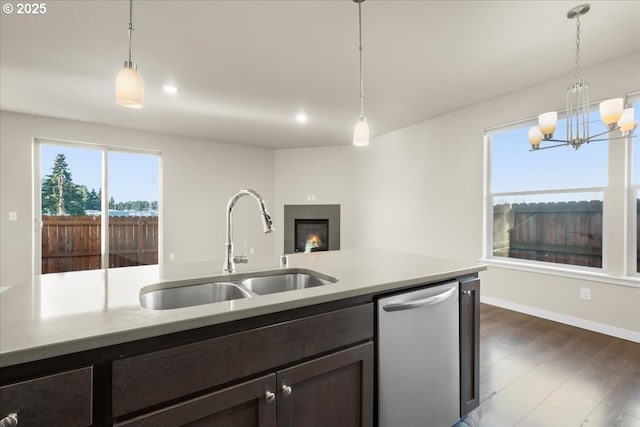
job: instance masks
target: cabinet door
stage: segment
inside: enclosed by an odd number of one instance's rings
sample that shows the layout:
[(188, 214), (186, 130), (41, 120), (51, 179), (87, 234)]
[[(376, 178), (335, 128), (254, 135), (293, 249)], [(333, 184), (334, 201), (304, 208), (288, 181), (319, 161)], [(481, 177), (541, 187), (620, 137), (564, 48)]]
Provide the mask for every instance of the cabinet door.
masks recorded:
[(467, 280), (462, 280), (460, 284), (460, 362), (460, 380), (461, 400), (460, 407), (461, 417), (465, 416), (479, 405), (479, 334), (480, 312), (480, 282), (478, 278), (474, 278)]
[(181, 426), (198, 427), (210, 426), (221, 427), (276, 427), (275, 374), (271, 374), (266, 376), (234, 386), (181, 403), (126, 421), (114, 424), (117, 426), (137, 427), (146, 426), (160, 427), (164, 426), (171, 427)]
[(0, 419), (11, 413), (17, 413), (20, 426), (44, 426), (53, 427), (88, 426), (92, 424), (92, 366), (33, 379), (0, 387)]
[(323, 357), (277, 372), (278, 395), (277, 400), (277, 427), (320, 426), (343, 427), (371, 427), (373, 422), (373, 343), (367, 343), (359, 346)]

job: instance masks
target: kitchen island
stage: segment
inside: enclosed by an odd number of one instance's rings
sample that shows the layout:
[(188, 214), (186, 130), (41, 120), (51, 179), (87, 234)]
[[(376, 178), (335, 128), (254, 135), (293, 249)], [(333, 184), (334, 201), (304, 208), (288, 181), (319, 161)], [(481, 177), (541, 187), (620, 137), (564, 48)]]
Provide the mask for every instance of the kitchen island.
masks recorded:
[[(249, 391), (262, 398), (255, 400), (258, 413), (268, 421), (276, 418), (275, 407), (285, 407), (288, 386), (281, 386), (281, 377), (292, 381), (310, 371), (334, 372), (334, 365), (359, 366), (360, 372), (343, 380), (355, 382), (366, 396), (373, 394), (374, 298), (401, 290), (436, 284), (451, 279), (472, 281), (485, 266), (449, 260), (375, 250), (345, 250), (289, 256), (289, 268), (312, 270), (337, 279), (335, 284), (171, 310), (148, 310), (140, 306), (140, 290), (148, 286), (188, 279), (220, 276), (221, 263), (189, 263), (63, 273), (33, 277), (29, 282), (11, 287), (0, 294), (0, 375), (2, 411), (13, 410), (4, 406), (7, 394), (52, 382), (62, 375), (62, 386), (75, 390), (69, 416), (78, 416), (76, 425), (150, 425), (160, 423), (211, 402), (235, 401), (228, 396), (246, 396)], [(246, 274), (252, 271), (279, 270), (279, 257), (255, 258), (238, 268), (238, 273)], [(360, 425), (370, 425), (374, 412), (372, 398), (361, 410)], [(28, 414), (28, 408), (14, 408)], [(243, 397), (237, 402), (249, 402)]]

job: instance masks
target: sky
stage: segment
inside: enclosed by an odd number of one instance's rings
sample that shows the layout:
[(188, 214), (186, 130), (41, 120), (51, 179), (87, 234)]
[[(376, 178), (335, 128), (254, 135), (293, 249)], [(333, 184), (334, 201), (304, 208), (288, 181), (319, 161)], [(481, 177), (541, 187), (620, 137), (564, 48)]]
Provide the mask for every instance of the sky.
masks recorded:
[[(126, 152), (109, 151), (108, 161), (109, 167), (109, 197), (113, 197), (116, 202), (122, 202), (139, 200), (154, 201), (159, 201), (159, 156)], [(77, 185), (85, 185), (90, 192), (93, 188), (97, 192), (101, 187), (102, 176), (101, 165), (102, 150), (98, 149), (66, 145), (41, 144), (40, 173), (42, 177), (51, 174), (55, 159), (58, 154), (64, 154), (72, 180)]]

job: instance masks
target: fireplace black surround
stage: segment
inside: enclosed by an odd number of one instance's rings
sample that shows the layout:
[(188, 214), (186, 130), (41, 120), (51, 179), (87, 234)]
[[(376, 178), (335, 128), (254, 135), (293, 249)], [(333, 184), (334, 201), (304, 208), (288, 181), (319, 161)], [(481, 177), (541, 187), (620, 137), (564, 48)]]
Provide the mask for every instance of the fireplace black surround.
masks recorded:
[(295, 227), (294, 235), (295, 249), (294, 247), (295, 252), (305, 252), (305, 253), (329, 250), (329, 219), (295, 219), (294, 225)]

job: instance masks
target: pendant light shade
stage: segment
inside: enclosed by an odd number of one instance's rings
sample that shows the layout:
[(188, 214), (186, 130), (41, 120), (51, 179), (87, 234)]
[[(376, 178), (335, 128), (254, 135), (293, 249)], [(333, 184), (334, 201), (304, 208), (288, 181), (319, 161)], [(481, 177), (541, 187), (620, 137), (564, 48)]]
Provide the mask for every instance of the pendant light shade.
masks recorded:
[(116, 81), (116, 103), (123, 106), (131, 108), (140, 108), (143, 106), (144, 92), (144, 88), (142, 80), (136, 69), (135, 64), (125, 62), (125, 64), (118, 74)]
[(137, 70), (137, 66), (132, 60), (132, 34), (134, 30), (133, 19), (133, 0), (130, 0), (129, 21), (128, 29), (129, 51), (128, 60), (124, 62), (124, 66), (120, 71), (116, 79), (115, 92), (116, 103), (129, 108), (142, 108), (144, 97), (144, 86), (141, 77)]
[(369, 127), (364, 114), (364, 87), (363, 83), (362, 46), (362, 29), (361, 8), (361, 4), (366, 0), (352, 0), (356, 3), (358, 3), (358, 14), (359, 44), (359, 54), (360, 76), (360, 105), (361, 103), (360, 119), (355, 126), (354, 130), (353, 145), (360, 147), (369, 145), (370, 133)]
[(362, 117), (355, 126), (354, 130), (353, 145), (356, 146), (365, 146), (369, 144), (370, 134), (369, 127), (366, 118)]

